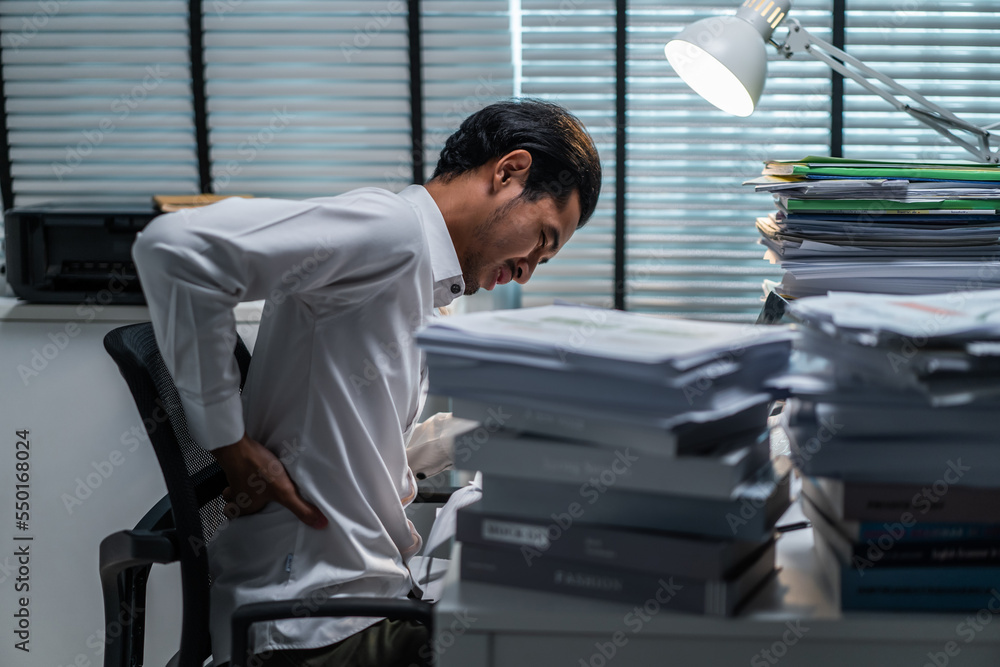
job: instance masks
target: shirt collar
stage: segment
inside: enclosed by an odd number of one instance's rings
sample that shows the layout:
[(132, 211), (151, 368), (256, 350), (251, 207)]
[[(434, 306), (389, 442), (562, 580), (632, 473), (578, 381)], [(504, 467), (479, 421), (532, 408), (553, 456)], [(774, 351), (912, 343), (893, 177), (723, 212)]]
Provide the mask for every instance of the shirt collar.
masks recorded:
[(435, 201), (422, 185), (411, 185), (402, 190), (398, 195), (415, 205), (428, 242), (434, 283), (434, 307), (446, 307), (458, 296), (464, 293), (465, 286), (458, 257), (444, 219)]

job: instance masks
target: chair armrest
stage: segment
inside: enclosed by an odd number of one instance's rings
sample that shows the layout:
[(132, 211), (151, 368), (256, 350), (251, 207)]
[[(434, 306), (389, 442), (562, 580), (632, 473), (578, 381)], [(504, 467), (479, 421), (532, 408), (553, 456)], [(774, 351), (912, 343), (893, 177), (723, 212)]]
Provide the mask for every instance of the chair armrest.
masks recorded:
[(136, 530), (157, 531), (170, 528), (173, 528), (173, 518), (168, 494), (164, 495), (139, 521), (135, 527)]
[[(128, 667), (129, 657), (136, 649), (141, 656), (141, 644), (143, 640), (146, 582), (150, 565), (154, 563), (168, 563), (178, 560), (174, 531), (154, 531), (137, 529), (115, 533), (105, 538), (100, 545), (99, 564), (104, 606), (106, 641), (104, 660), (104, 667)], [(148, 518), (154, 524), (159, 521), (152, 511), (139, 524), (144, 524)]]
[(288, 600), (251, 603), (237, 608), (232, 617), (232, 636), (231, 667), (243, 667), (248, 655), (249, 629), (256, 622), (302, 617), (384, 617), (391, 620), (411, 620), (420, 622), (432, 630), (433, 624), (433, 608), (430, 602), (410, 599), (385, 599), (366, 597), (339, 597), (326, 600), (306, 608), (304, 600)]
[(100, 545), (100, 568), (102, 582), (108, 577), (117, 576), (122, 570), (139, 565), (147, 565), (155, 563), (169, 563), (179, 559), (174, 531), (155, 531), (136, 529), (120, 531), (103, 539)]

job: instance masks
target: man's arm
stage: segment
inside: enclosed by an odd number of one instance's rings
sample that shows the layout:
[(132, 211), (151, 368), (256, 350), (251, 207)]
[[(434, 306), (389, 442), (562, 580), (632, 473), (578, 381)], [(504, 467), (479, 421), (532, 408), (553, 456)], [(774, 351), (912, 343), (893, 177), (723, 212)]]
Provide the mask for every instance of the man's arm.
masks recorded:
[(239, 392), (239, 370), (233, 354), (236, 332), (233, 308), (240, 302), (266, 298), (277, 301), (333, 284), (342, 278), (354, 279), (389, 269), (383, 265), (393, 261), (377, 241), (400, 230), (391, 228), (400, 215), (389, 196), (363, 207), (352, 207), (350, 200), (317, 202), (230, 199), (210, 206), (157, 217), (138, 237), (133, 251), (160, 351), (178, 390), (192, 436), (201, 446), (214, 452), (231, 485), (226, 494), (230, 510), (251, 514), (272, 499), (284, 505), (310, 525), (326, 524), (320, 511), (300, 497), (280, 462), (270, 450), (246, 436)]

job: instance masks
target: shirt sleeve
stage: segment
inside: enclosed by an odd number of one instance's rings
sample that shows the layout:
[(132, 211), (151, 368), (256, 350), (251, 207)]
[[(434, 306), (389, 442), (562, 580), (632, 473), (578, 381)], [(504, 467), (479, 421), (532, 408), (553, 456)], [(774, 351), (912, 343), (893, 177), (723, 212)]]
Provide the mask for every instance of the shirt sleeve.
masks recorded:
[(231, 198), (209, 206), (167, 214), (154, 219), (136, 239), (133, 255), (162, 357), (177, 387), (191, 434), (200, 445), (209, 450), (236, 443), (245, 433), (239, 390), (240, 373), (233, 354), (236, 337), (234, 308), (239, 302), (266, 299), (273, 301), (315, 294), (340, 283), (365, 284), (377, 291), (380, 283), (390, 283), (398, 270), (417, 256), (423, 233), (410, 203), (386, 191), (358, 191), (334, 198), (299, 201)]
[(406, 450), (408, 465), (418, 479), (425, 479), (453, 467), (455, 437), (477, 426), (478, 422), (454, 416), (450, 413), (438, 413), (416, 426), (411, 433)]

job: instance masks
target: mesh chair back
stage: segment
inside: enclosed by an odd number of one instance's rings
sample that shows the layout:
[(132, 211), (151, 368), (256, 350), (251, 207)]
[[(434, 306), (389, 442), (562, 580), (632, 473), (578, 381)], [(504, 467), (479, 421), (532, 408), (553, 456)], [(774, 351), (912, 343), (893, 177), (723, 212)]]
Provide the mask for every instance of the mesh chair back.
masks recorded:
[[(183, 605), (182, 630), (179, 665), (200, 665), (210, 655), (209, 628), (209, 592), (210, 580), (205, 547), (224, 517), (221, 493), (226, 484), (224, 474), (210, 453), (199, 446), (189, 434), (178, 393), (162, 359), (150, 323), (142, 323), (118, 328), (108, 333), (104, 340), (105, 349), (115, 361), (133, 396), (161, 468), (170, 501), (178, 542), (182, 583)], [(242, 388), (249, 367), (250, 355), (242, 340), (237, 336), (234, 353), (240, 368)]]

